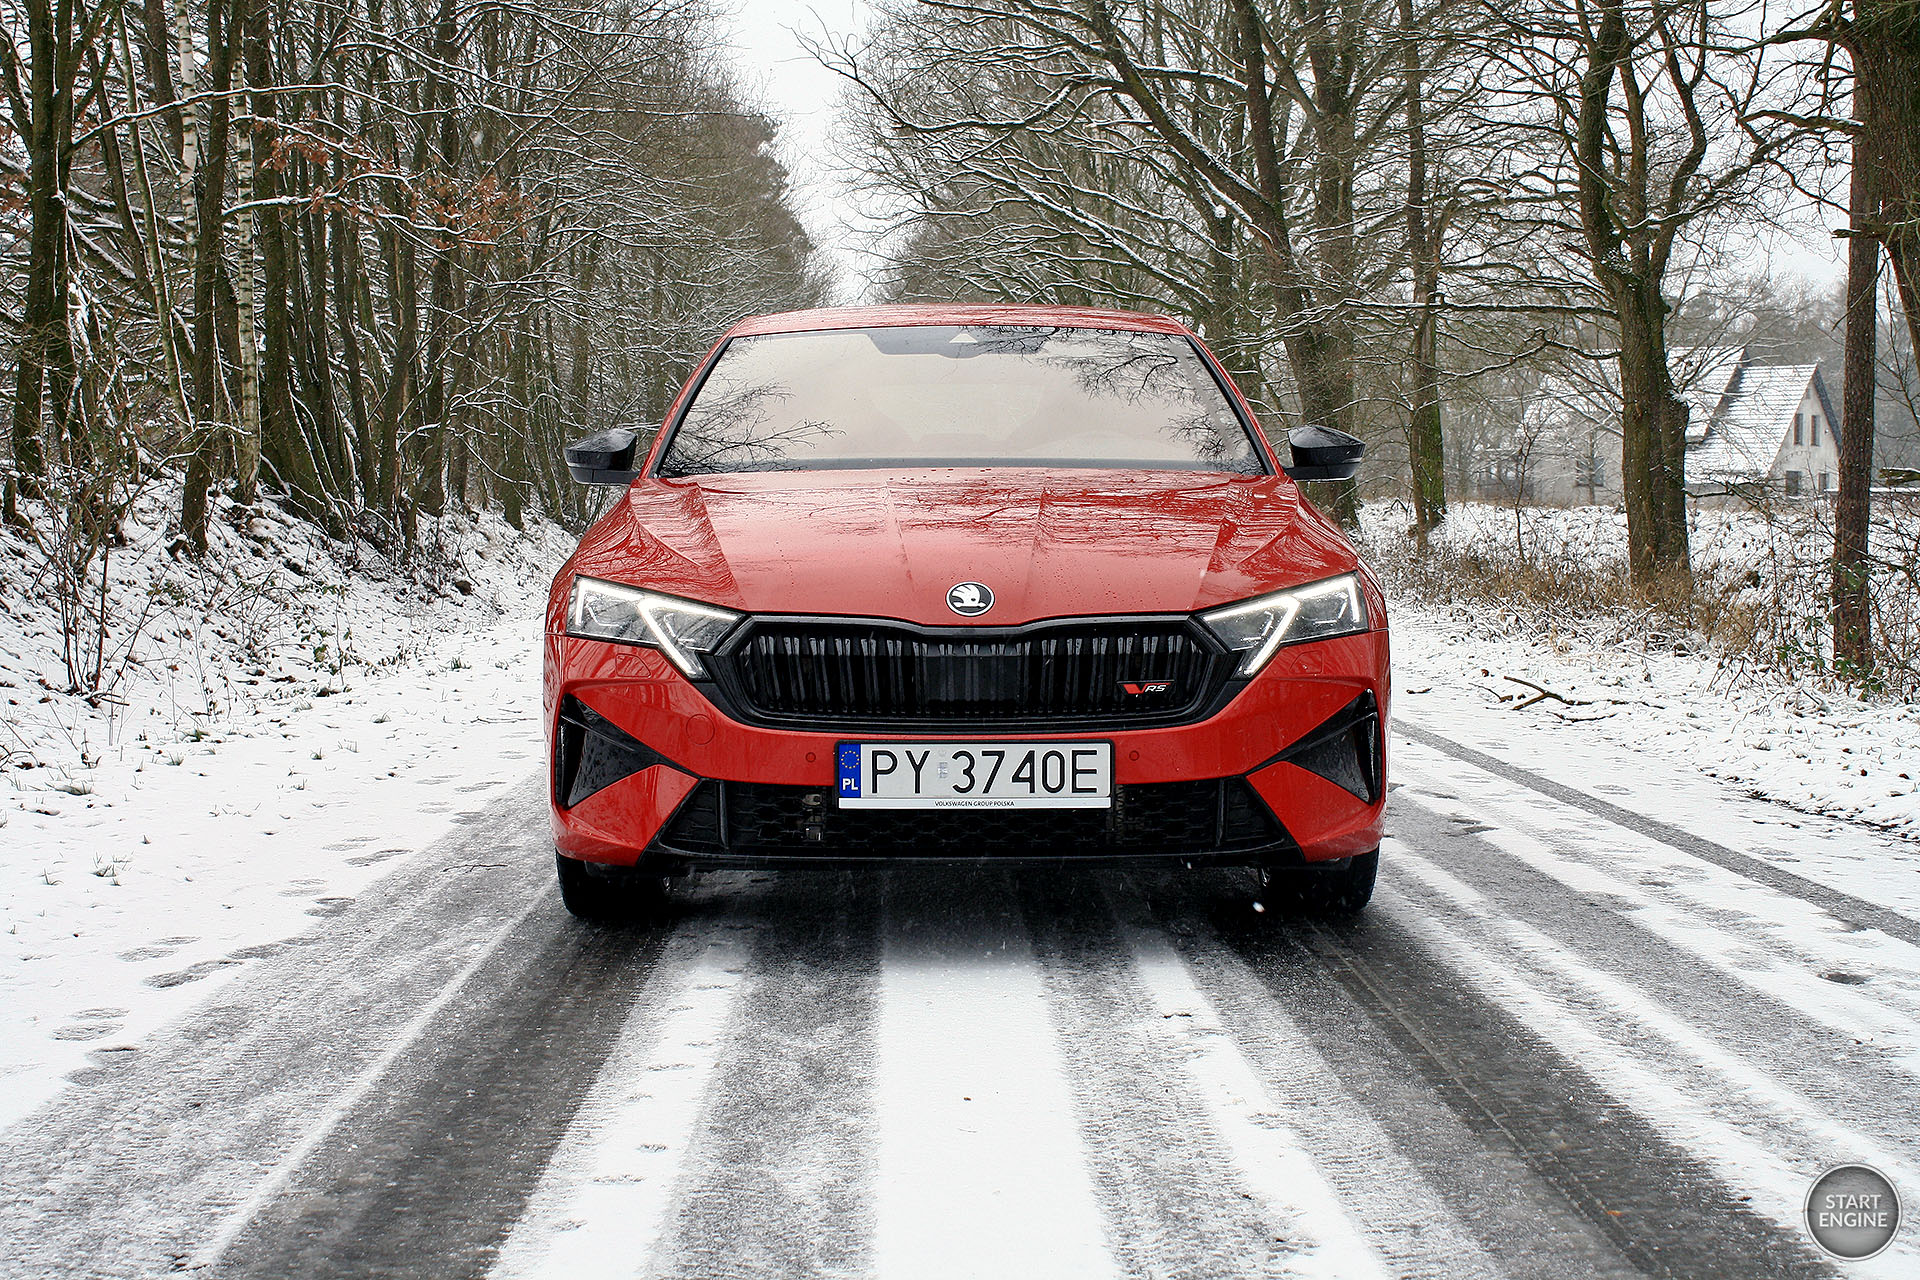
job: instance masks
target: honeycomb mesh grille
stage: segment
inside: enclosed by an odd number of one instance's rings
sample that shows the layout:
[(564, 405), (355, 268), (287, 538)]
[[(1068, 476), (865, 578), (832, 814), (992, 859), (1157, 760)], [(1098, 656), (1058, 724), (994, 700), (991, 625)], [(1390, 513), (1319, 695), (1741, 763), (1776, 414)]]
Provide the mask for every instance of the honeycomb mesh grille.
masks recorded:
[(758, 856), (855, 855), (913, 859), (1074, 857), (1119, 854), (1202, 854), (1291, 845), (1287, 833), (1243, 778), (1116, 786), (1111, 809), (941, 810), (839, 809), (831, 789), (704, 781), (670, 823), (660, 843), (677, 851)]

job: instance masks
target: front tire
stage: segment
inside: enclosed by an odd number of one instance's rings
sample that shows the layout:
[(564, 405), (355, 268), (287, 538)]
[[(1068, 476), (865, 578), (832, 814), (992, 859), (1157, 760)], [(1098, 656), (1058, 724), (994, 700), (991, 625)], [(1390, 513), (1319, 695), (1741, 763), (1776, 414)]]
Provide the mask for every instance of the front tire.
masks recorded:
[(671, 891), (668, 877), (634, 868), (593, 863), (556, 853), (556, 867), (561, 896), (566, 909), (577, 918), (600, 923), (624, 923), (655, 919), (663, 913)]
[(1333, 919), (1351, 917), (1360, 913), (1370, 901), (1377, 879), (1380, 852), (1376, 850), (1347, 859), (1335, 866), (1298, 869), (1261, 869), (1260, 874), (1262, 901), (1268, 908), (1284, 914), (1319, 919)]

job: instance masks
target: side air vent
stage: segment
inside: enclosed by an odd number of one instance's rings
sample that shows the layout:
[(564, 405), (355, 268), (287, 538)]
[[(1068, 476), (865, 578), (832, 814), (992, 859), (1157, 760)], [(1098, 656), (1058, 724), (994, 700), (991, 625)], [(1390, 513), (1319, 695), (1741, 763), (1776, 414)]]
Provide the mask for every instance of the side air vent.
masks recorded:
[(611, 784), (653, 765), (674, 764), (570, 695), (562, 700), (556, 726), (554, 758), (554, 794), (563, 808), (570, 808)]
[(1276, 758), (1307, 770), (1339, 786), (1370, 805), (1378, 801), (1383, 770), (1380, 716), (1374, 694), (1368, 690), (1283, 752)]

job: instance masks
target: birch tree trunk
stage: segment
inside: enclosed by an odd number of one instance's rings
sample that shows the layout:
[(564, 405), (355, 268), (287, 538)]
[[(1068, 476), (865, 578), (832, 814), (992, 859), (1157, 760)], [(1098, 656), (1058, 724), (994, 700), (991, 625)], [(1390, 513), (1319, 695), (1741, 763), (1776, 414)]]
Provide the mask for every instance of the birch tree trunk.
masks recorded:
[[(244, 506), (255, 502), (260, 462), (260, 379), (256, 297), (256, 219), (253, 207), (255, 180), (255, 120), (250, 111), (239, 120), (236, 135), (236, 213), (238, 245), (238, 264), (235, 278), (239, 323), (239, 358), (240, 414), (235, 440), (235, 501)], [(241, 89), (248, 88), (248, 69), (242, 58)], [(243, 12), (254, 0), (237, 0)]]
[[(180, 0), (176, 18), (182, 95), (190, 104), (184, 120), (182, 192), (192, 299), (193, 397), (188, 432), (191, 450), (184, 478), (181, 516), (182, 536), (193, 553), (204, 554), (208, 548), (209, 493), (219, 442), (215, 426), (225, 418), (216, 294), (220, 251), (228, 110), (224, 99), (216, 97), (210, 107), (197, 99), (199, 79), (189, 0)], [(225, 92), (227, 76), (224, 0), (209, 0), (207, 9), (208, 69), (215, 93)]]

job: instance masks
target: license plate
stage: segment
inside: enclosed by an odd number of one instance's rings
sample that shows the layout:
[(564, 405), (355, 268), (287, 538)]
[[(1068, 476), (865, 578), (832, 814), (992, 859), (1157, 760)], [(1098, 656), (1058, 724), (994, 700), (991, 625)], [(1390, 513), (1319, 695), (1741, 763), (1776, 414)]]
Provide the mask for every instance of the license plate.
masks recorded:
[(1106, 808), (1112, 804), (1112, 747), (1110, 742), (1077, 741), (1048, 743), (840, 743), (838, 749), (838, 801), (841, 808)]

